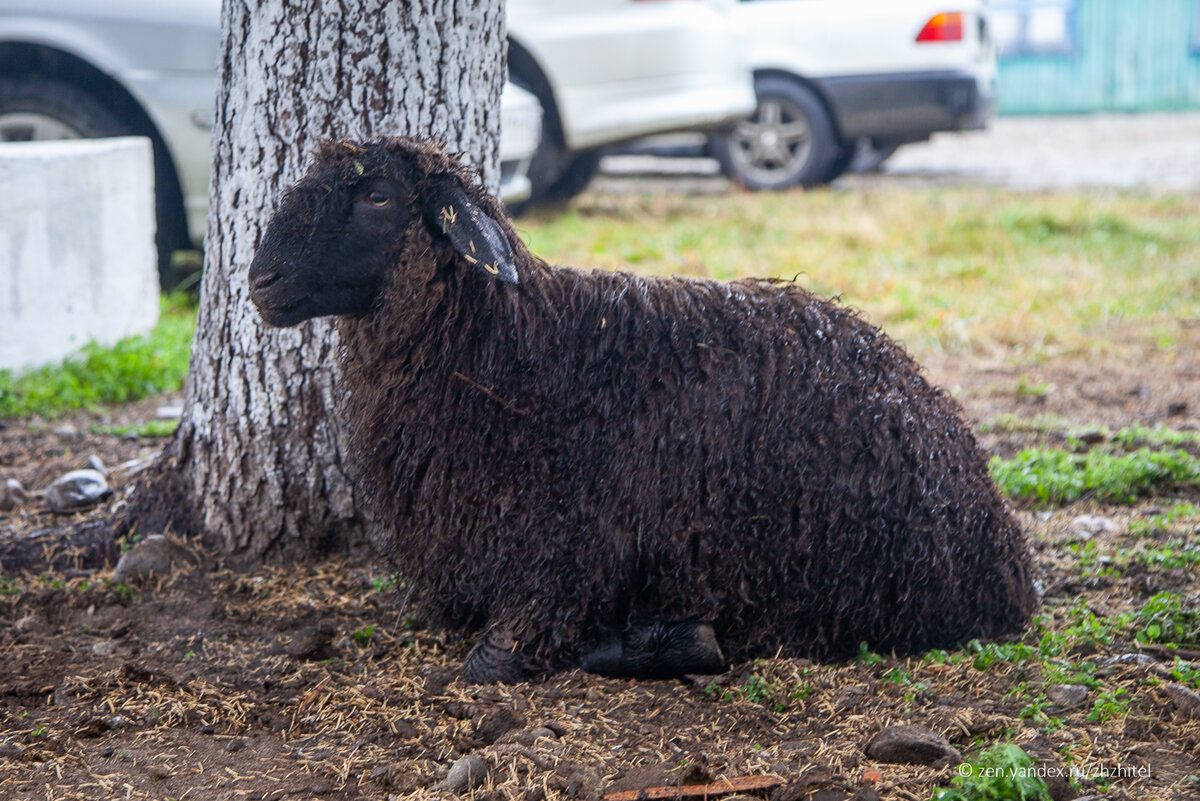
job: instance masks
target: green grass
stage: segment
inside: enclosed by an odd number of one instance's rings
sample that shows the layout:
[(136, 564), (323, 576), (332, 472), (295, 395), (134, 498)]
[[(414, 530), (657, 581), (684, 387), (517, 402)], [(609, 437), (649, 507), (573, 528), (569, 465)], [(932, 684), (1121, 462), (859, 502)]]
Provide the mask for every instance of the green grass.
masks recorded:
[(534, 253), (554, 263), (656, 274), (685, 273), (723, 279), (751, 276), (795, 277), (804, 287), (857, 307), (921, 357), (940, 352), (976, 352), (1026, 362), (1062, 355), (1158, 355), (1197, 342), (1200, 334), (1184, 322), (1200, 316), (1200, 234), (1188, 195), (1155, 197), (1120, 194), (1021, 193), (985, 188), (908, 189), (882, 188), (848, 192), (741, 193), (718, 197), (584, 195), (561, 215), (518, 219), (518, 227)]
[(1101, 501), (1126, 504), (1177, 484), (1200, 485), (1200, 460), (1181, 450), (1157, 451), (1143, 448), (1128, 454), (1115, 454), (1096, 449), (1080, 454), (1052, 449), (1025, 449), (1009, 460), (994, 456), (990, 464), (992, 476), (1002, 491), (1013, 498), (1031, 501), (1042, 506), (1070, 503), (1085, 496)]
[(133, 434), (142, 438), (160, 438), (167, 437), (173, 434), (179, 423), (179, 419), (156, 419), (135, 424), (125, 425), (94, 425), (91, 430), (95, 433), (121, 437)]
[(36, 415), (54, 417), (78, 408), (95, 408), (102, 404), (126, 402), (179, 389), (186, 374), (190, 349), (195, 326), (195, 310), (190, 307), (185, 296), (174, 295), (163, 298), (160, 320), (149, 336), (124, 339), (109, 349), (89, 343), (80, 355), (59, 365), (19, 374), (0, 370), (0, 418)]
[(1050, 801), (1051, 796), (1044, 781), (1036, 775), (1033, 758), (1017, 746), (1010, 744), (996, 744), (964, 764), (952, 781), (953, 789), (938, 789), (933, 796), (934, 801)]

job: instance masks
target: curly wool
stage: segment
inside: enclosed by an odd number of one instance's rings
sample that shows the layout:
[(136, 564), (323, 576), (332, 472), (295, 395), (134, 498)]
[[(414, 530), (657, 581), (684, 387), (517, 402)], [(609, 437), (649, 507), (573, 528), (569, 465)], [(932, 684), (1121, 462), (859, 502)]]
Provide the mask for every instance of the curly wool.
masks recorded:
[[(389, 525), (389, 553), (415, 593), (422, 622), (464, 633), (503, 625), (530, 663), (548, 670), (576, 663), (585, 644), (644, 620), (710, 621), (727, 656), (735, 660), (776, 654), (825, 660), (854, 654), (864, 640), (873, 650), (909, 652), (1011, 633), (1025, 625), (1036, 603), (1023, 534), (988, 476), (983, 456), (953, 400), (927, 383), (907, 353), (854, 312), (788, 283), (754, 279), (728, 283), (549, 267), (528, 253), (497, 205), (456, 161), (420, 141), (390, 140), (368, 170), (388, 170), (388, 150), (408, 152), (415, 196), (430, 173), (459, 174), (475, 202), (502, 224), (516, 254), (519, 285), (485, 280), (414, 217), (391, 283), (370, 315), (342, 320), (344, 409), (362, 484)], [(363, 152), (330, 149), (319, 160), (363, 163)]]

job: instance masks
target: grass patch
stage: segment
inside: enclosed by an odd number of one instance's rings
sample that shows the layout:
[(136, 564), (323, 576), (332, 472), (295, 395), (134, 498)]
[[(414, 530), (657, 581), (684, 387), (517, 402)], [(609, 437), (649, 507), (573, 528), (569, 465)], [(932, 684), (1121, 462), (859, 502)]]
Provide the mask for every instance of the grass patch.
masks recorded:
[(1060, 450), (1035, 448), (1023, 450), (1011, 459), (992, 457), (990, 467), (993, 478), (1004, 493), (1015, 499), (1030, 501), (1042, 506), (1070, 503), (1087, 495), (1101, 501), (1117, 503), (1132, 503), (1137, 499), (1176, 484), (1200, 484), (1200, 460), (1181, 450), (1159, 451), (1143, 448), (1128, 454), (1115, 454), (1097, 449), (1080, 455)]
[(521, 218), (517, 227), (534, 252), (550, 262), (658, 275), (680, 273), (723, 279), (751, 276), (794, 277), (807, 288), (859, 308), (921, 357), (940, 352), (977, 352), (1030, 362), (1061, 355), (1140, 355), (1169, 352), (1200, 339), (1200, 332), (1182, 323), (1200, 316), (1200, 235), (1188, 196), (1149, 197), (1129, 194), (1019, 193), (993, 188), (885, 189), (737, 194), (721, 197), (651, 195), (624, 197), (584, 194), (561, 215)]
[(953, 789), (939, 789), (933, 793), (933, 801), (1050, 801), (1051, 796), (1045, 782), (1035, 774), (1033, 758), (1017, 746), (1010, 744), (996, 744), (964, 764), (952, 781)]
[(78, 408), (94, 409), (101, 404), (128, 402), (156, 394), (179, 390), (186, 373), (195, 323), (195, 311), (183, 294), (163, 297), (161, 318), (149, 336), (124, 339), (110, 349), (89, 343), (79, 356), (68, 360), (62, 364), (19, 374), (0, 370), (0, 419), (35, 415), (54, 417)]
[(179, 425), (179, 419), (156, 419), (129, 425), (94, 425), (91, 429), (94, 433), (122, 437), (132, 435), (143, 438), (161, 438), (171, 436)]

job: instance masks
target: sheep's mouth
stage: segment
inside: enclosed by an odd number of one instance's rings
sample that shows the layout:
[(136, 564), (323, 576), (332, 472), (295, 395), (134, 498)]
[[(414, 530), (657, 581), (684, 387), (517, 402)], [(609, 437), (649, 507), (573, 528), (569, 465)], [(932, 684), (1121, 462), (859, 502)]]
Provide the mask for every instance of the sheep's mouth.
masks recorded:
[(308, 313), (307, 308), (310, 304), (307, 298), (301, 298), (293, 301), (272, 303), (260, 301), (252, 296), (261, 317), (269, 325), (273, 327), (289, 327), (309, 319), (312, 315)]

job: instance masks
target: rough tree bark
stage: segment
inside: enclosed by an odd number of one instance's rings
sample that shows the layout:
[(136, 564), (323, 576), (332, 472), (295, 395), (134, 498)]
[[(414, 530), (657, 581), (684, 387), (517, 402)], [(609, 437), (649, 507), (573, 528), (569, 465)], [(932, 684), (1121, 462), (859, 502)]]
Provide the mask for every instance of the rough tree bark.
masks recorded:
[(220, 83), (215, 119), (212, 200), (199, 314), (182, 419), (151, 480), (137, 490), (128, 508), (142, 518), (141, 531), (164, 525), (214, 538), (234, 564), (304, 558), (361, 544), (366, 533), (354, 490), (343, 467), (342, 446), (333, 408), (337, 390), (337, 333), (323, 320), (282, 331), (264, 329), (247, 297), (246, 272), (277, 194), (297, 178), (318, 141), (330, 137), (350, 139), (402, 134), (430, 136), (469, 156), (494, 190), (498, 183), (499, 96), (505, 76), (502, 0), (307, 0), (227, 0), (223, 5)]

